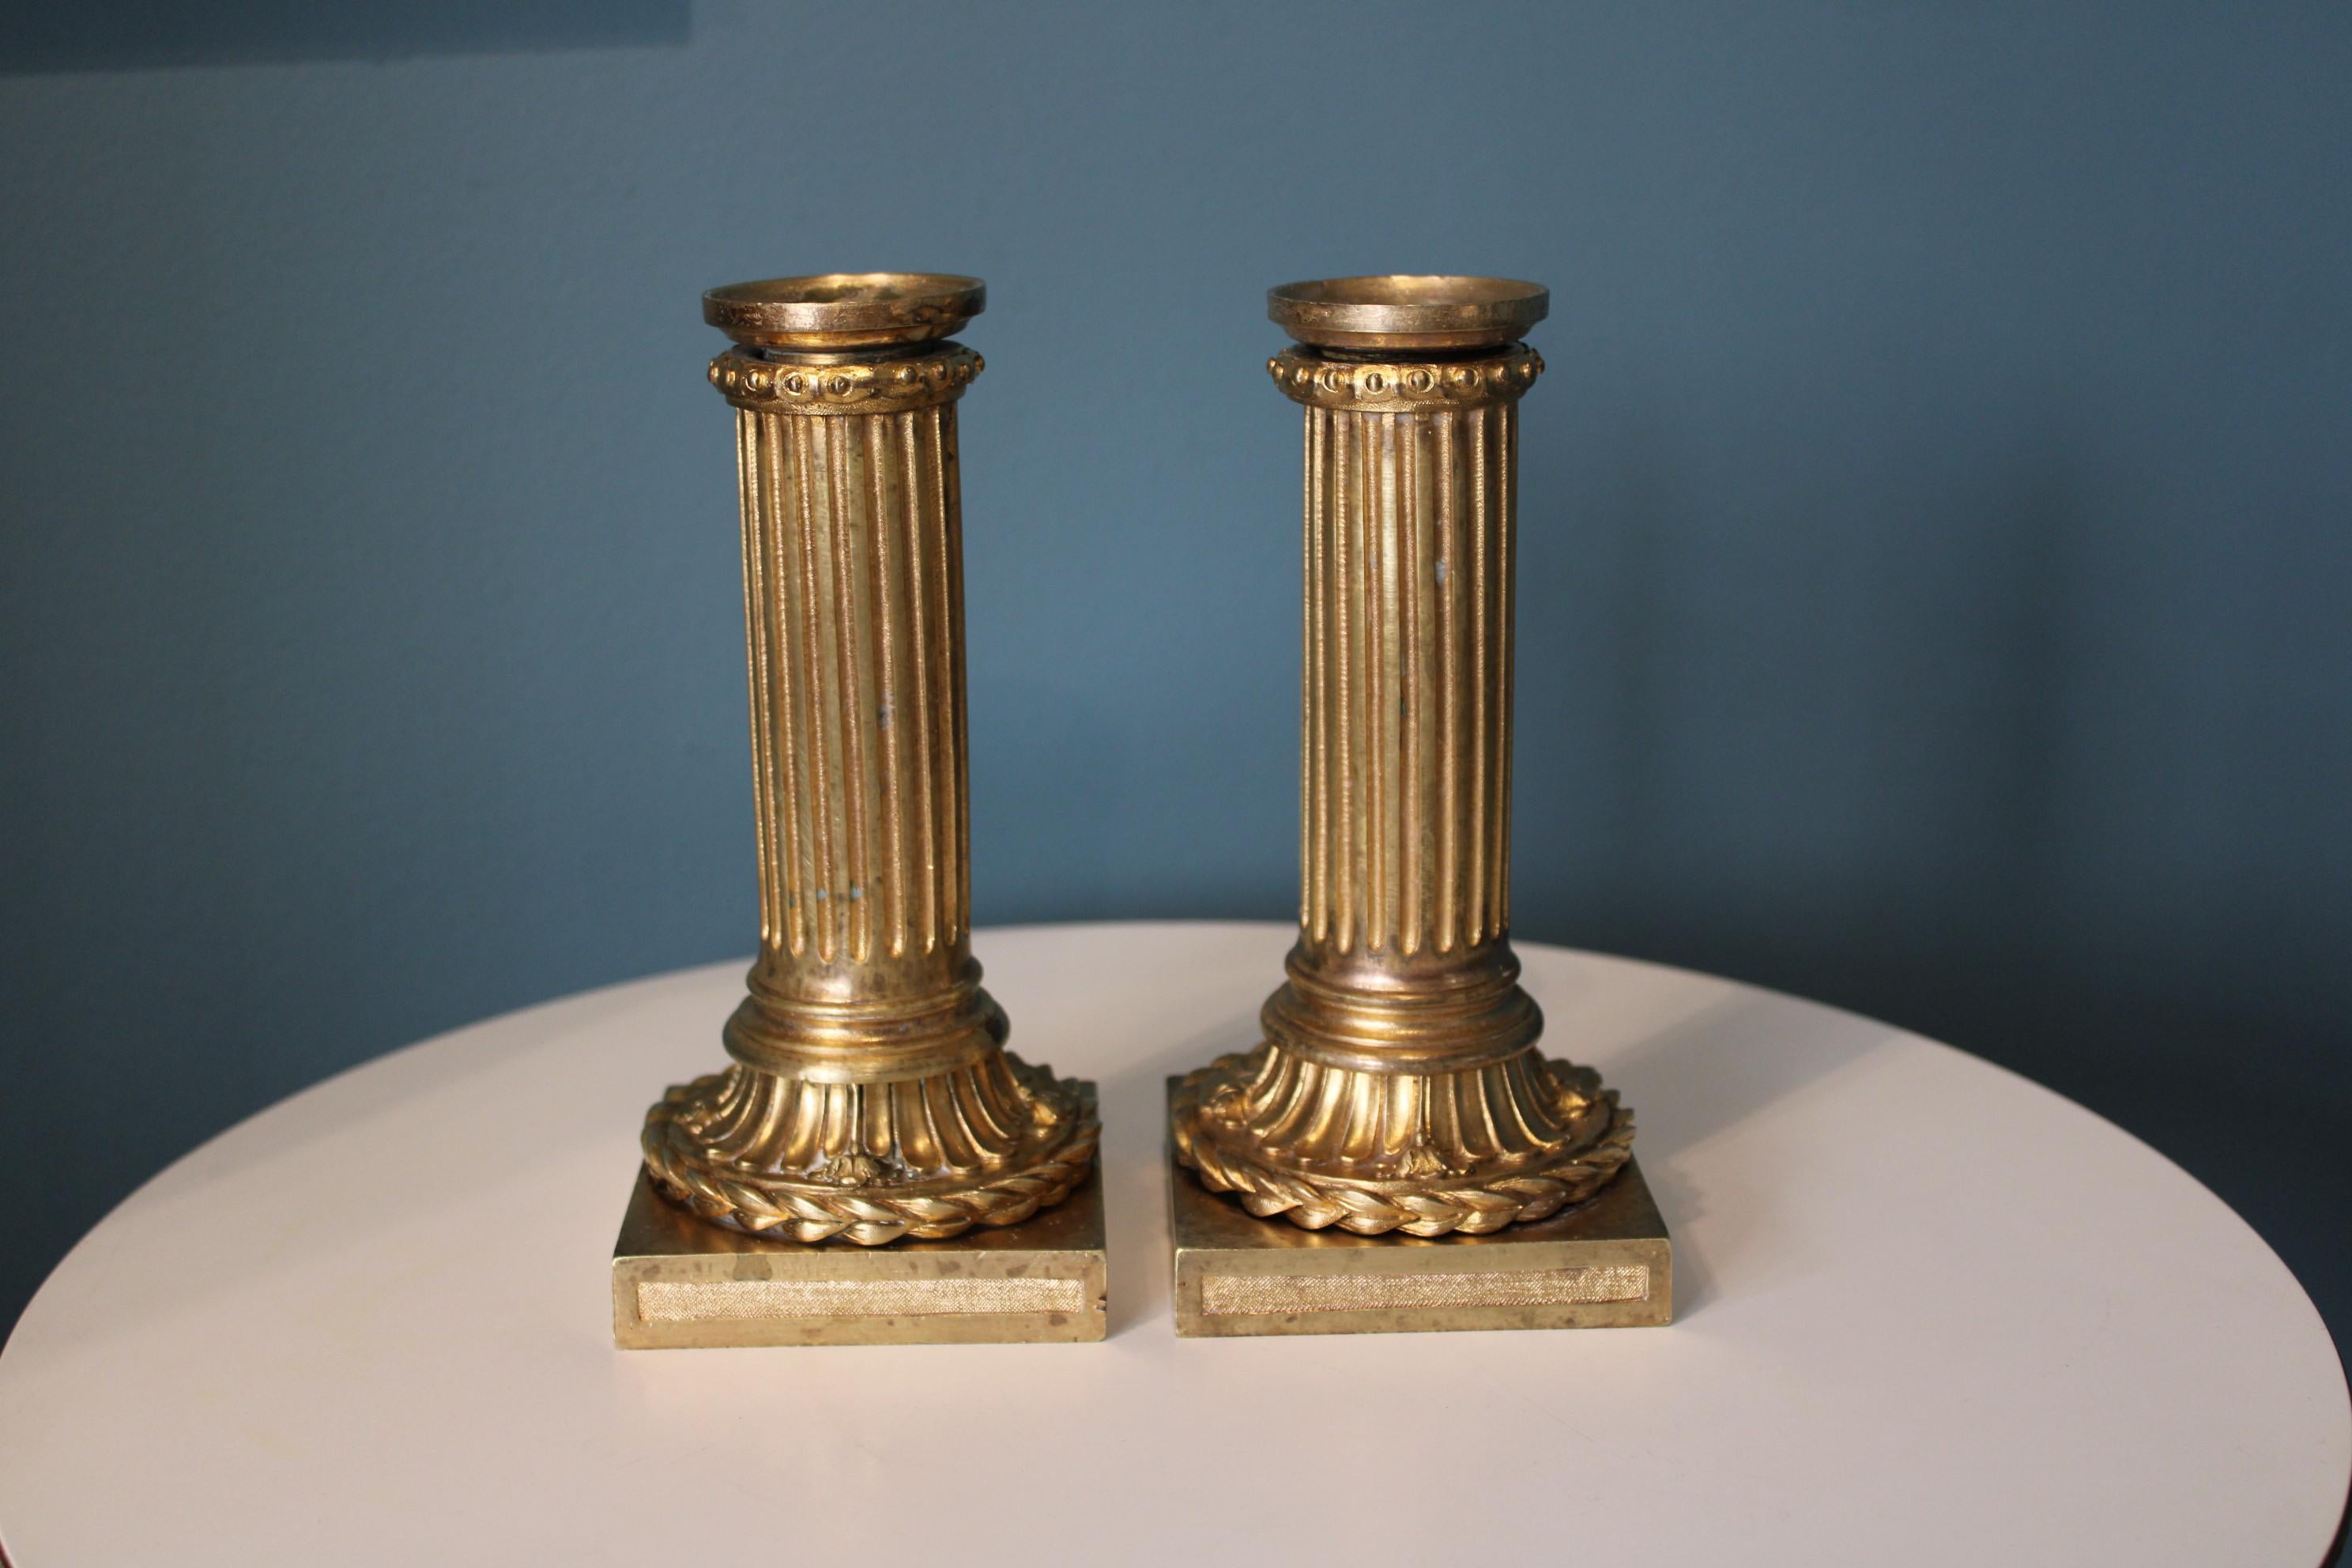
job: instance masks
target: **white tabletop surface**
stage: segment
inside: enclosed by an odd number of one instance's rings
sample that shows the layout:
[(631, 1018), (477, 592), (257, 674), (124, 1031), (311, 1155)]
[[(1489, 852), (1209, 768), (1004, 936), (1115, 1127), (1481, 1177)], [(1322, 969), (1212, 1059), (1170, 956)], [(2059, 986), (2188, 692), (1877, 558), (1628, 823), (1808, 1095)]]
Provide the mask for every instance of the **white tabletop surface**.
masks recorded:
[(2091, 1112), (1975, 1058), (1850, 1014), (1687, 973), (1539, 946), (1521, 949), (1554, 1052), (1597, 1063), (1638, 1110), (1640, 1157), (1675, 1237), (1678, 1320), (1671, 1329), (1178, 1341), (1169, 1325), (1161, 1079), (1248, 1042), (1290, 934), (1276, 925), (1137, 924), (983, 931), (975, 943), (1024, 1056), (1099, 1080), (1107, 1124), (1111, 1339), (1101, 1344), (619, 1352), (610, 1343), (609, 1250), (634, 1174), (638, 1115), (664, 1085), (713, 1067), (743, 966), (727, 963), (588, 994), (471, 1026), (328, 1080), (213, 1140), (142, 1189), (78, 1247), (34, 1300), (0, 1359), (0, 1537), (18, 1568), (284, 1563), (1172, 1563), (2115, 1564), (2318, 1564), (2352, 1479), (2352, 1412), (2333, 1344), (2295, 1279), (2251, 1229), (2181, 1170)]

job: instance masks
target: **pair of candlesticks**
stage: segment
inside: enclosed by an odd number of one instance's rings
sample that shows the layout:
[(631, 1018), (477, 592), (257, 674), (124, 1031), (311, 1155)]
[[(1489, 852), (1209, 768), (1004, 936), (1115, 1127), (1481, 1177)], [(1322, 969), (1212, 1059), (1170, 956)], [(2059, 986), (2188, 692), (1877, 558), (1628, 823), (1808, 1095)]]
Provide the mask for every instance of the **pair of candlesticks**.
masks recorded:
[[(633, 1346), (1102, 1338), (1105, 1274), (1094, 1088), (1017, 1058), (970, 949), (964, 643), (956, 405), (983, 363), (951, 336), (984, 307), (979, 279), (938, 274), (835, 274), (733, 285), (705, 295), (704, 316), (734, 341), (708, 372), (736, 413), (762, 942), (743, 1000), (723, 1029), (729, 1067), (668, 1091), (645, 1119), (642, 1176), (614, 1255), (615, 1337)], [(1380, 276), (1295, 283), (1269, 291), (1269, 315), (1296, 340), (1267, 363), (1277, 387), (1306, 408), (1300, 932), (1255, 1045), (1170, 1082), (1172, 1238), (1179, 1331), (1210, 1334), (1662, 1322), (1670, 1312), (1670, 1244), (1630, 1155), (1633, 1118), (1593, 1070), (1547, 1058), (1507, 936), (1517, 404), (1544, 367), (1520, 339), (1548, 309), (1543, 287), (1481, 277)]]

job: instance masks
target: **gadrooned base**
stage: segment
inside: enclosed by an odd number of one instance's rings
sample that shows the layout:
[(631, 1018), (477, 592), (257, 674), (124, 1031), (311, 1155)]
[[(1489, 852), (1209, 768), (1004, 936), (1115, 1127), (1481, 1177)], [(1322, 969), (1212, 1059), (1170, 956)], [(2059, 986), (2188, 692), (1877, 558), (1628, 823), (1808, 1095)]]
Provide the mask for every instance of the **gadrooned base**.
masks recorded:
[[(1547, 1219), (1488, 1235), (1423, 1238), (1303, 1230), (1281, 1219), (1255, 1219), (1233, 1199), (1209, 1191), (1173, 1158), (1169, 1159), (1174, 1312), (1178, 1335), (1192, 1337), (1664, 1325), (1672, 1317), (1671, 1238), (1636, 1162), (1631, 1161), (1593, 1198)], [(1171, 1079), (1171, 1103), (1181, 1079)]]
[[(839, 1238), (866, 1246), (950, 1238), (975, 1227), (1015, 1225), (1060, 1202), (1095, 1169), (1101, 1131), (1095, 1088), (1088, 1080), (1055, 1079), (1048, 1066), (1033, 1067), (994, 1047), (982, 1058), (917, 1078), (865, 1084), (814, 1080), (753, 1068), (743, 1062), (672, 1089), (647, 1113), (639, 1145), (657, 1190), (705, 1219), (772, 1239), (814, 1243)], [(803, 1175), (788, 1169), (794, 1148), (804, 1160), (812, 1142), (835, 1145), (823, 1170)], [(961, 1161), (950, 1162), (938, 1123), (942, 1115), (958, 1124)], [(921, 1162), (917, 1170), (893, 1173), (879, 1156), (887, 1152), (903, 1166), (909, 1152)], [(876, 1138), (877, 1112), (887, 1135)]]
[(702, 1222), (663, 1199), (641, 1168), (614, 1247), (612, 1271), (615, 1344), (624, 1349), (915, 1343), (1081, 1342), (1107, 1337), (1107, 1258), (1100, 1176), (1093, 1173), (1063, 1202), (1012, 1226), (974, 1229), (954, 1238), (870, 1247), (842, 1241), (811, 1244), (761, 1238)]

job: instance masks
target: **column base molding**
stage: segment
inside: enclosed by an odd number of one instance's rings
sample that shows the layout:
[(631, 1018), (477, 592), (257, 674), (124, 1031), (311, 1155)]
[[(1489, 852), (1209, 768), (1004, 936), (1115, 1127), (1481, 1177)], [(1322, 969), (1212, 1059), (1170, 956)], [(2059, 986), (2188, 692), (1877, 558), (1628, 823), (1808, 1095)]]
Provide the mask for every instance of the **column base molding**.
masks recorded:
[(951, 1237), (975, 1226), (1012, 1226), (1064, 1200), (1093, 1167), (1101, 1134), (1092, 1084), (1061, 1078), (1000, 1050), (982, 1063), (918, 1079), (875, 1083), (816, 1083), (740, 1065), (674, 1088), (648, 1111), (641, 1141), (646, 1172), (660, 1192), (704, 1220), (753, 1234), (811, 1243), (837, 1238), (866, 1246)]
[(1170, 1099), (1174, 1157), (1213, 1192), (1232, 1194), (1251, 1215), (1315, 1230), (1334, 1227), (1358, 1235), (1483, 1235), (1542, 1219), (1592, 1196), (1627, 1164), (1634, 1131), (1633, 1114), (1592, 1069), (1546, 1059), (1532, 1046), (1501, 1062), (1454, 1071), (1385, 1073), (1318, 1066), (1267, 1042), (1250, 1052), (1227, 1056), (1176, 1081)]

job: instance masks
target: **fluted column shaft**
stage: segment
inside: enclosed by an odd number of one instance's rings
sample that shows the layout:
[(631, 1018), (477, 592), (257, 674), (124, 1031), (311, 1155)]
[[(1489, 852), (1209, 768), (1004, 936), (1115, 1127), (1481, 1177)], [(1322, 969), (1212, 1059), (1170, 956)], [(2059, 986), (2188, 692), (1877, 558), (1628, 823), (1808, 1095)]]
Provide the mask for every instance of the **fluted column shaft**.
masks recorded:
[(960, 501), (954, 402), (983, 366), (978, 354), (951, 343), (854, 356), (737, 347), (712, 363), (712, 379), (736, 408), (762, 945), (745, 1005), (728, 1028), (730, 1051), (747, 1063), (800, 1072), (877, 1068), (876, 1050), (902, 1047), (908, 1072), (984, 1054), (993, 1020), (969, 952), (968, 798)]
[(1305, 406), (1300, 938), (1288, 966), (1292, 981), (1266, 1007), (1268, 1039), (1333, 1067), (1474, 1065), (1527, 1046), (1541, 1027), (1507, 945), (1513, 585), (1517, 401), (1542, 369), (1538, 356), (1522, 345), (1455, 358), (1375, 359), (1297, 345), (1269, 362), (1277, 385)]
[(782, 996), (835, 995), (839, 965), (899, 963), (910, 975), (950, 973), (965, 949), (969, 892), (964, 677), (955, 408), (944, 401), (893, 413), (816, 417), (739, 408), (738, 426), (763, 952), (757, 983)]
[[(1301, 844), (1301, 941), (1319, 954), (1461, 955), (1498, 938), (1507, 925), (1513, 505), (1517, 415), (1515, 401), (1467, 393), (1394, 408), (1336, 405), (1323, 377), (1380, 378), (1380, 369), (1292, 363), (1284, 385), (1306, 395)], [(1462, 366), (1422, 368), (1432, 383)]]

